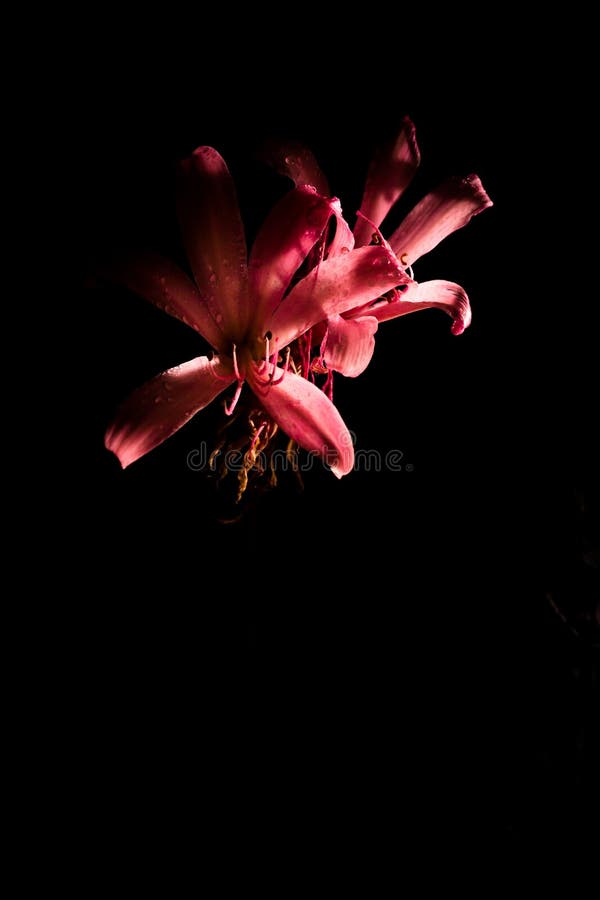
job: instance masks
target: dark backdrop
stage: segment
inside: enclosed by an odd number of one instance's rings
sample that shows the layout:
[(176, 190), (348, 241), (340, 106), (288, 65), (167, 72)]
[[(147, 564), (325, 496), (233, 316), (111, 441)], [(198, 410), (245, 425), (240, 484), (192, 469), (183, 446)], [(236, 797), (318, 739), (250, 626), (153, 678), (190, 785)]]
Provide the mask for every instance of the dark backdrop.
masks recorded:
[[(230, 49), (222, 29), (194, 40), (113, 34), (79, 61), (86, 94), (69, 97), (75, 147), (71, 246), (77, 247), (82, 312), (81, 429), (84, 462), (78, 484), (82, 576), (65, 681), (84, 733), (98, 755), (98, 803), (124, 805), (136, 822), (152, 818), (170, 790), (204, 809), (220, 835), (232, 803), (248, 817), (267, 806), (276, 822), (308, 812), (313, 833), (326, 835), (333, 815), (360, 846), (369, 834), (382, 851), (476, 851), (500, 860), (591, 846), (590, 805), (596, 684), (593, 657), (592, 451), (589, 447), (592, 345), (582, 298), (565, 296), (571, 235), (563, 219), (569, 193), (562, 120), (549, 79), (526, 74), (516, 37), (510, 49), (518, 77), (506, 80), (506, 58), (471, 48), (432, 70), (431, 58), (447, 59), (427, 44), (407, 54), (404, 40), (378, 55), (371, 34), (343, 49), (332, 39), (250, 43), (242, 53)], [(473, 326), (456, 339), (444, 314), (430, 310), (381, 326), (372, 365), (358, 380), (336, 379), (335, 398), (361, 449), (402, 450), (403, 472), (354, 473), (339, 482), (320, 469), (307, 475), (304, 493), (289, 485), (262, 500), (235, 524), (221, 524), (211, 482), (186, 467), (187, 453), (210, 435), (215, 419), (209, 410), (125, 473), (103, 447), (103, 433), (118, 402), (147, 377), (203, 351), (194, 333), (123, 290), (94, 283), (92, 261), (120, 245), (143, 244), (182, 260), (174, 206), (174, 164), (203, 142), (222, 152), (236, 180), (249, 240), (285, 184), (254, 159), (255, 147), (268, 135), (287, 133), (312, 147), (351, 221), (372, 151), (407, 112), (416, 121), (423, 166), (398, 208), (401, 214), (446, 175), (478, 172), (495, 205), (417, 264), (416, 277), (458, 280), (472, 297)], [(203, 52), (214, 38), (216, 59), (209, 63)]]

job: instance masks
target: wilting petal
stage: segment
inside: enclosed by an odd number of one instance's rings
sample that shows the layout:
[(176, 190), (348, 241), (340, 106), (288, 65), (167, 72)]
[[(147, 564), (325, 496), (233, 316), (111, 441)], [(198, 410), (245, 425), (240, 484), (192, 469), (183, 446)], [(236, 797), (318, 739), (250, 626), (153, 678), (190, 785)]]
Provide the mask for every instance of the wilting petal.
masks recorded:
[(231, 340), (238, 340), (245, 332), (249, 314), (247, 295), (247, 257), (244, 233), (234, 186), (225, 162), (215, 149), (203, 145), (180, 164), (178, 182), (178, 213), (188, 257), (196, 282), (216, 321)]
[[(438, 308), (450, 315), (453, 320), (451, 330), (454, 335), (460, 334), (471, 324), (471, 310), (468, 296), (462, 287), (458, 284), (442, 280), (434, 280), (418, 284), (413, 282), (406, 292), (401, 295), (402, 299), (395, 302), (379, 304), (369, 309), (369, 315), (374, 317), (381, 322), (427, 308)], [(357, 319), (351, 321), (361, 321)]]
[(357, 249), (321, 263), (294, 287), (276, 311), (269, 327), (273, 334), (274, 346), (282, 348), (317, 323), (332, 316), (374, 300), (395, 286), (407, 281), (407, 277), (394, 255), (383, 246), (374, 246)]
[(196, 287), (186, 274), (173, 263), (157, 254), (148, 252), (138, 252), (110, 262), (101, 267), (101, 275), (114, 283), (121, 284), (197, 331), (216, 349), (222, 349), (224, 345), (224, 335), (210, 313), (207, 306)]
[(323, 232), (332, 214), (334, 204), (339, 210), (339, 203), (321, 196), (311, 186), (301, 186), (289, 192), (274, 207), (261, 228), (254, 244), (249, 263), (249, 279), (255, 311), (253, 316), (258, 327), (271, 315), (279, 304), (293, 277)]
[[(400, 133), (393, 143), (389, 143), (376, 154), (370, 165), (360, 209), (364, 216), (380, 226), (393, 204), (397, 201), (411, 181), (420, 163), (420, 152), (417, 144), (414, 124), (407, 116), (403, 121)], [(366, 220), (358, 218), (354, 230), (357, 246), (370, 244), (372, 229)]]
[(297, 141), (285, 140), (287, 141), (273, 141), (264, 145), (261, 154), (262, 158), (280, 174), (291, 179), (296, 186), (311, 185), (321, 194), (326, 196), (330, 194), (328, 182), (312, 152)]
[(378, 327), (378, 320), (372, 316), (364, 316), (347, 320), (338, 315), (330, 318), (327, 323), (327, 331), (321, 349), (321, 356), (327, 367), (349, 377), (356, 377), (366, 369), (374, 352), (375, 342), (374, 335)]
[(404, 265), (412, 265), (418, 258), (427, 253), (451, 233), (466, 225), (474, 215), (493, 205), (486, 193), (477, 175), (471, 175), (464, 178), (455, 178), (449, 179), (428, 195), (411, 211), (390, 238), (390, 244)]
[(160, 444), (180, 428), (196, 413), (205, 407), (235, 379), (230, 366), (221, 362), (218, 357), (212, 359), (202, 356), (163, 372), (133, 392), (120, 407), (114, 421), (107, 431), (105, 437), (105, 446), (118, 456), (123, 469)]
[(265, 387), (253, 369), (248, 376), (251, 387), (266, 410), (283, 431), (305, 449), (315, 453), (329, 465), (336, 476), (340, 478), (351, 471), (354, 463), (354, 451), (351, 437), (341, 416), (336, 408), (324, 393), (309, 381), (290, 372), (283, 374), (283, 370), (278, 368), (273, 382), (281, 381)]

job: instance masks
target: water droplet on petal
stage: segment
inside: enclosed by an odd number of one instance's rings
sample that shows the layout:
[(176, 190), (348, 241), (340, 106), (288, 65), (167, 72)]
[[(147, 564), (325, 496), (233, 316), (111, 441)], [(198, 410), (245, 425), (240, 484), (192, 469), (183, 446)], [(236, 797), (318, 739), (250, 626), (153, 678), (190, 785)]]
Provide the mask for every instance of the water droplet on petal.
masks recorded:
[(216, 316), (216, 322), (219, 324), (221, 324), (223, 320), (223, 317), (221, 313), (218, 313)]
[(217, 280), (217, 277), (215, 273), (213, 272), (212, 272), (209, 277), (209, 282), (211, 285), (215, 285)]
[(154, 403), (157, 404), (161, 402), (161, 397), (157, 395), (154, 399)]
[(349, 248), (344, 246), (344, 247), (341, 248), (340, 253), (344, 254), (349, 252)]

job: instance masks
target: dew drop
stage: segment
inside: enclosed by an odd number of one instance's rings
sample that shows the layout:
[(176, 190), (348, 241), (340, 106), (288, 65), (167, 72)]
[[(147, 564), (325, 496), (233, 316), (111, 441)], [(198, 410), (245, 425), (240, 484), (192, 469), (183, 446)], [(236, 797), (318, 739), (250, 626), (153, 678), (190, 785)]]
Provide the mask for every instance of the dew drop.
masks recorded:
[(344, 254), (349, 252), (349, 248), (344, 246), (344, 247), (341, 248), (340, 253)]
[(217, 277), (215, 273), (213, 272), (212, 272), (209, 277), (209, 282), (211, 285), (215, 285), (217, 280)]
[(154, 399), (154, 403), (157, 404), (161, 402), (161, 397), (157, 395)]

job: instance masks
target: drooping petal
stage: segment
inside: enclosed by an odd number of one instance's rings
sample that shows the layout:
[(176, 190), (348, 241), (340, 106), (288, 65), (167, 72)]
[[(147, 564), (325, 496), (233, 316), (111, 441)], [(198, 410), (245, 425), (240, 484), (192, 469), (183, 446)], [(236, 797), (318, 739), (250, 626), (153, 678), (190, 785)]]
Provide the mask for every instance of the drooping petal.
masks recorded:
[(236, 379), (230, 366), (216, 357), (210, 359), (202, 356), (163, 372), (133, 392), (120, 407), (114, 421), (107, 431), (105, 437), (105, 446), (117, 456), (124, 468), (160, 444), (180, 428), (196, 413), (206, 406)]
[(351, 471), (354, 463), (354, 450), (351, 436), (338, 410), (323, 392), (307, 380), (290, 372), (283, 374), (283, 369), (277, 368), (273, 385), (265, 386), (252, 367), (248, 374), (250, 385), (264, 407), (283, 432), (305, 449), (316, 454), (331, 467), (334, 474), (339, 478)]
[(404, 265), (412, 265), (417, 259), (431, 250), (448, 235), (466, 225), (474, 215), (493, 205), (477, 175), (471, 175), (464, 178), (452, 178), (446, 181), (420, 201), (391, 236), (389, 243)]
[(253, 319), (258, 327), (274, 312), (281, 301), (293, 277), (323, 232), (333, 212), (334, 204), (339, 209), (339, 201), (334, 201), (319, 195), (313, 187), (304, 185), (289, 192), (274, 207), (261, 228), (254, 244), (249, 261), (249, 278), (252, 300), (255, 309)]
[(173, 263), (157, 254), (149, 252), (136, 252), (118, 259), (112, 260), (101, 267), (100, 274), (113, 282), (124, 286), (197, 331), (206, 339), (213, 348), (222, 349), (224, 345), (224, 336), (195, 285), (181, 269)]
[(216, 321), (231, 340), (239, 340), (245, 332), (250, 310), (247, 295), (247, 258), (245, 238), (233, 181), (224, 161), (218, 152), (210, 147), (202, 146), (180, 164), (178, 175), (178, 213), (186, 250), (196, 282)]
[(327, 331), (321, 347), (321, 356), (327, 367), (348, 377), (356, 377), (366, 369), (374, 352), (375, 342), (374, 335), (378, 327), (378, 320), (372, 316), (363, 316), (347, 320), (337, 315), (330, 318), (327, 323)]
[[(453, 320), (451, 330), (454, 335), (460, 334), (471, 324), (471, 310), (468, 296), (462, 287), (455, 283), (442, 280), (434, 280), (418, 284), (414, 282), (410, 284), (408, 290), (400, 296), (403, 298), (395, 302), (378, 304), (369, 309), (369, 316), (373, 316), (380, 322), (395, 318), (427, 308), (438, 308), (447, 313)], [(358, 318), (350, 321), (360, 321)]]
[[(401, 129), (396, 139), (380, 149), (370, 164), (360, 209), (365, 216), (379, 226), (393, 205), (397, 201), (411, 181), (420, 163), (420, 153), (416, 139), (415, 126), (407, 116), (403, 121)], [(358, 217), (354, 230), (357, 246), (362, 246), (370, 243), (372, 232), (368, 222)]]
[(391, 288), (408, 280), (396, 257), (382, 245), (361, 248), (325, 261), (313, 270), (292, 289), (275, 313), (269, 326), (276, 347), (282, 348), (317, 323), (378, 298)]
[(328, 182), (312, 152), (299, 142), (290, 140), (268, 142), (263, 146), (260, 156), (280, 174), (291, 179), (296, 186), (311, 185), (321, 194), (326, 196), (330, 194)]

